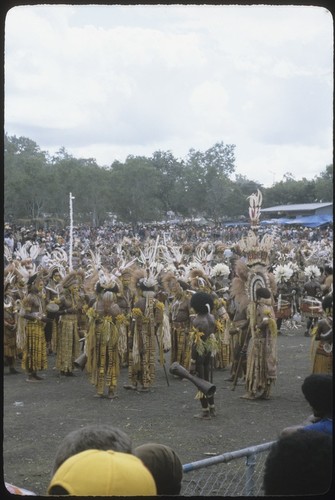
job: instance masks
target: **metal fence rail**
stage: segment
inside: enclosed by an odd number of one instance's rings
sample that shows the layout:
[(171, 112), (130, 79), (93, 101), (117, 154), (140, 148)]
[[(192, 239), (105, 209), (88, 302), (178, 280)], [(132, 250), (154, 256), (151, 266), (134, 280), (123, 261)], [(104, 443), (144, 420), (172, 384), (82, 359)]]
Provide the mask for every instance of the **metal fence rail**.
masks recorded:
[(184, 473), (181, 494), (183, 496), (262, 496), (263, 475), (264, 463), (268, 452), (275, 441), (274, 441), (250, 447), (182, 465)]

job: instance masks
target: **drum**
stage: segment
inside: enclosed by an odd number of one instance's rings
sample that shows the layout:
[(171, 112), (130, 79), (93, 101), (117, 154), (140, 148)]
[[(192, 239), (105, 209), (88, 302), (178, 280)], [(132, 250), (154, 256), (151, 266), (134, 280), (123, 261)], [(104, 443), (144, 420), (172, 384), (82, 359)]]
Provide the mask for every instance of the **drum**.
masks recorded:
[(58, 304), (54, 303), (49, 303), (48, 305), (47, 303), (46, 310), (51, 313), (55, 313), (59, 311), (59, 308)]
[(274, 307), (275, 317), (278, 319), (287, 319), (291, 317), (292, 316), (291, 303), (287, 301), (283, 300), (280, 302), (280, 306), (279, 308), (277, 303)]
[(322, 316), (323, 312), (322, 307), (322, 303), (318, 300), (313, 297), (306, 297), (301, 299), (300, 310), (303, 315), (309, 317), (318, 317)]

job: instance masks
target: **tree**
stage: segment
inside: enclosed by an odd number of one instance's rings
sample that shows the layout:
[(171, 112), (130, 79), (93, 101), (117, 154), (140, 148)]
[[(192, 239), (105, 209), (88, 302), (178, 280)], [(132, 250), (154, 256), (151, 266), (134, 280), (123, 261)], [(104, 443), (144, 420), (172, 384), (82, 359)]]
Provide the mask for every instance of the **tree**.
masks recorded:
[(170, 151), (165, 152), (163, 151), (155, 151), (150, 159), (152, 165), (160, 175), (159, 179), (158, 194), (160, 200), (164, 211), (166, 213), (171, 210), (175, 213), (180, 213), (181, 206), (180, 199), (182, 195), (181, 189), (184, 184), (184, 162), (176, 160)]
[(235, 170), (234, 163), (235, 159), (234, 154), (235, 145), (226, 145), (222, 142), (216, 144), (203, 153), (192, 149), (189, 151), (186, 163), (185, 175), (187, 175), (186, 179), (187, 199), (190, 210), (196, 215), (202, 215), (213, 219), (216, 221), (223, 216), (225, 204), (225, 200), (223, 196), (230, 176)]
[(204, 177), (210, 181), (213, 176), (220, 176), (229, 177), (235, 170), (235, 164), (234, 166), (235, 158), (234, 153), (235, 145), (226, 145), (222, 142), (219, 142), (204, 152), (196, 151), (194, 149), (190, 149), (188, 154), (187, 163), (190, 165), (202, 167)]
[(4, 212), (5, 220), (42, 217), (46, 213), (52, 217), (67, 219), (69, 212), (69, 192), (75, 196), (75, 218), (96, 225), (102, 224), (109, 212), (114, 212), (122, 221), (133, 223), (160, 220), (170, 211), (185, 217), (205, 216), (216, 222), (225, 218), (237, 217), (247, 212), (247, 197), (260, 188), (263, 194), (263, 207), (284, 204), (333, 201), (333, 165), (326, 166), (324, 171), (312, 180), (295, 180), (291, 173), (286, 173), (282, 181), (275, 184), (269, 189), (236, 173), (234, 182), (231, 177), (235, 170), (234, 145), (225, 145), (221, 141), (204, 152), (190, 149), (186, 160), (177, 160), (170, 151), (157, 151), (149, 158), (142, 156), (128, 156), (124, 164), (116, 160), (110, 168), (100, 167), (93, 158), (76, 159), (62, 147), (53, 157), (42, 151), (35, 142), (25, 137), (10, 137), (5, 132), (4, 151)]
[(264, 208), (276, 205), (304, 203), (311, 203), (316, 201), (315, 186), (315, 182), (304, 179), (297, 181), (287, 176), (285, 181), (281, 181), (266, 190), (266, 196), (264, 199)]
[(138, 157), (128, 156), (124, 165), (119, 163), (112, 164), (110, 181), (111, 189), (111, 203), (112, 211), (124, 222), (130, 223), (135, 227), (140, 222), (146, 222), (160, 219), (162, 214), (162, 204), (159, 198), (159, 186), (160, 176), (156, 169), (151, 164), (150, 160), (144, 157)]
[(321, 173), (319, 177), (315, 177), (315, 195), (316, 199), (320, 202), (329, 202), (333, 201), (333, 165), (328, 165), (325, 170)]
[(45, 153), (41, 152), (36, 143), (24, 137), (16, 138), (16, 136), (10, 138), (5, 134), (5, 151), (4, 174), (4, 180), (6, 188), (4, 195), (4, 206), (7, 216), (17, 217), (29, 215), (32, 218), (40, 217), (45, 208), (47, 197), (45, 190), (45, 185), (47, 182), (46, 159)]

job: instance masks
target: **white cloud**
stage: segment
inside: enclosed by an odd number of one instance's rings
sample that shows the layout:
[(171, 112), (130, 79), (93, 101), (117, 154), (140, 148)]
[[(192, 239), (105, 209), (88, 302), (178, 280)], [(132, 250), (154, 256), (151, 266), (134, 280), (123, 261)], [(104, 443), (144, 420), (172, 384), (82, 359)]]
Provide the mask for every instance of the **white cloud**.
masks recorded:
[(115, 159), (124, 160), (128, 154), (150, 155), (157, 150), (171, 150), (176, 157), (185, 157), (190, 148), (205, 150), (218, 141), (236, 145), (236, 172), (267, 184), (272, 183), (273, 175), (258, 165), (271, 164), (278, 176), (290, 170), (298, 179), (305, 175), (310, 179), (332, 162), (333, 33), (331, 14), (323, 8), (303, 6), (91, 6), (17, 6), (7, 14), (5, 36), (5, 130), (10, 135), (25, 136), (35, 141), (42, 149), (54, 152), (63, 147), (76, 157), (94, 157), (100, 165), (111, 164)]

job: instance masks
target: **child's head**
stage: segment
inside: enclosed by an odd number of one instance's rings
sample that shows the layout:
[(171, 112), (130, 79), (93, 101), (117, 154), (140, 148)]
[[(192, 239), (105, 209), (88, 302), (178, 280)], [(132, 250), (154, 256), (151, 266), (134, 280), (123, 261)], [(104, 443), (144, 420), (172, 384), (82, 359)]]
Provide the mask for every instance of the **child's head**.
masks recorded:
[(328, 415), (332, 415), (332, 401), (333, 393), (332, 374), (312, 374), (306, 377), (302, 385), (302, 391), (307, 401), (312, 408), (315, 416), (322, 417)]

